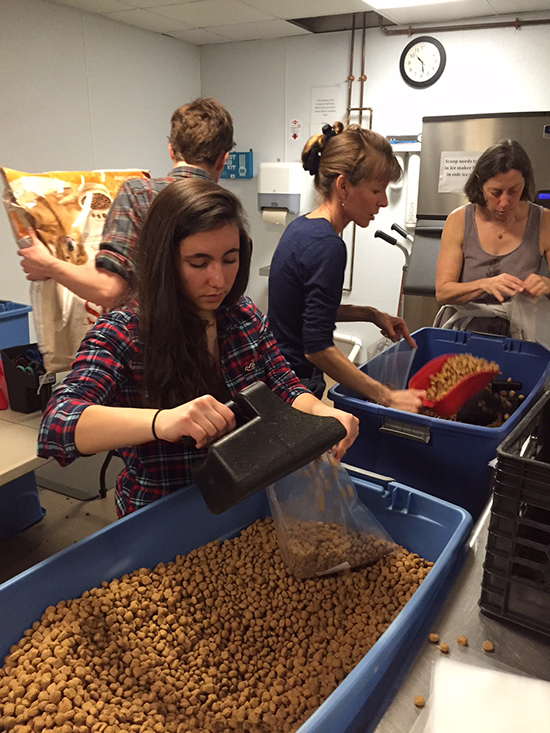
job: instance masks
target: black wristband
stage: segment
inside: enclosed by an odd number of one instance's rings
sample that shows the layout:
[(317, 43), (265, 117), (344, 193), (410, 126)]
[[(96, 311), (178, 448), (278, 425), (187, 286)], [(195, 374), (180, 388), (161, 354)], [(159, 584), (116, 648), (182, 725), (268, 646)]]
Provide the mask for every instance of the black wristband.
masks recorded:
[(158, 414), (161, 412), (163, 408), (161, 408), (156, 411), (153, 417), (151, 427), (152, 433), (155, 440), (160, 440), (159, 436), (156, 433), (155, 428), (155, 424)]

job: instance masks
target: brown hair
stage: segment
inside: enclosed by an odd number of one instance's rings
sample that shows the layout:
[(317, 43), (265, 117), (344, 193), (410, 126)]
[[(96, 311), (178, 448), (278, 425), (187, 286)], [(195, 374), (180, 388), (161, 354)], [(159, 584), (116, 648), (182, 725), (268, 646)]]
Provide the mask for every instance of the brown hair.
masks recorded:
[(486, 201), (482, 188), (489, 179), (512, 170), (517, 170), (523, 176), (525, 183), (520, 200), (533, 200), (535, 193), (535, 185), (534, 174), (531, 162), (524, 148), (516, 140), (503, 139), (486, 149), (479, 158), (464, 187), (464, 191), (470, 203), (486, 206)]
[(246, 231), (244, 215), (241, 203), (231, 192), (210, 181), (199, 179), (186, 179), (171, 183), (156, 196), (148, 212), (139, 241), (137, 256), (137, 301), (139, 305), (139, 323), (143, 354), (143, 387), (144, 405), (158, 407), (172, 407), (207, 393), (218, 397), (222, 392), (221, 376), (207, 348), (206, 324), (188, 298), (181, 284), (179, 261), (179, 248), (181, 241), (195, 233), (213, 231), (227, 224), (236, 224), (239, 230), (239, 267), (234, 283), (222, 304), (229, 305), (236, 303), (246, 289), (250, 269), (251, 243)]
[(302, 154), (303, 168), (315, 176), (315, 187), (324, 198), (330, 197), (334, 183), (339, 175), (343, 175), (354, 186), (363, 181), (377, 179), (389, 182), (396, 181), (400, 178), (402, 171), (389, 141), (383, 136), (369, 129), (362, 128), (358, 125), (350, 125), (345, 128), (341, 122), (335, 122), (333, 126), (325, 125), (322, 134), (311, 137), (304, 147)]
[(228, 112), (215, 100), (211, 98), (200, 98), (175, 110), (171, 119), (171, 131), (169, 139), (175, 158), (179, 161), (183, 160), (192, 165), (197, 165), (205, 163), (211, 166), (215, 164), (220, 156), (230, 151), (234, 145), (233, 136), (234, 132), (232, 119)]

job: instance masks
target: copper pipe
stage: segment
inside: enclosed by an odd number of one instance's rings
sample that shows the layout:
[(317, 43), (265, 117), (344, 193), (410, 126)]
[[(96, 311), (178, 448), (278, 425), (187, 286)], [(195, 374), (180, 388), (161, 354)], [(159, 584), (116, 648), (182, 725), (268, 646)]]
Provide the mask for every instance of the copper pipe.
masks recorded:
[(381, 23), (379, 27), (387, 36), (400, 35), (408, 35), (439, 32), (463, 30), (472, 30), (511, 27), (513, 27), (518, 31), (522, 26), (550, 24), (550, 19), (526, 20), (521, 20), (517, 16), (514, 21), (499, 21), (482, 23), (462, 24), (439, 26), (433, 26), (411, 27), (400, 29), (392, 29), (385, 26)]
[(347, 124), (350, 124), (350, 116), (352, 93), (352, 83), (355, 78), (353, 74), (354, 49), (355, 31), (355, 14), (353, 14), (352, 21), (351, 41), (350, 56), (349, 74), (347, 79), (348, 83), (348, 93), (347, 116)]
[(364, 86), (364, 82), (366, 81), (365, 70), (365, 59), (366, 37), (366, 13), (363, 13), (362, 45), (361, 75), (359, 79), (361, 85), (360, 88), (359, 115), (359, 125), (362, 126), (363, 112)]

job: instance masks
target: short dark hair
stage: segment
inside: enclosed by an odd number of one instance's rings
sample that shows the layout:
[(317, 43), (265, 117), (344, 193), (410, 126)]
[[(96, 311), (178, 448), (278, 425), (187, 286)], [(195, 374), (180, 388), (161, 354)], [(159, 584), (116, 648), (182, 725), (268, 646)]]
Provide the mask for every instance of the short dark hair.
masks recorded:
[(207, 164), (213, 166), (220, 156), (230, 151), (234, 145), (233, 134), (234, 134), (232, 118), (222, 105), (212, 98), (198, 98), (192, 102), (176, 109), (171, 118), (171, 132), (169, 138), (173, 153), (177, 160), (183, 160), (192, 165)]
[(235, 224), (239, 231), (239, 266), (233, 286), (223, 301), (224, 306), (235, 304), (244, 293), (248, 282), (252, 245), (247, 233), (242, 205), (234, 194), (211, 181), (200, 179), (183, 179), (171, 183), (156, 196), (149, 209), (139, 241), (137, 263), (137, 295), (140, 334), (143, 352), (143, 376), (142, 385), (145, 405), (160, 407), (172, 407), (204, 394), (218, 396), (221, 378), (208, 350), (206, 338), (206, 323), (184, 291), (180, 277), (179, 254), (181, 241), (195, 233), (213, 231), (227, 224)]
[(470, 203), (486, 206), (486, 202), (483, 192), (483, 187), (488, 180), (500, 174), (506, 173), (511, 170), (517, 170), (523, 176), (525, 183), (521, 198), (523, 200), (533, 200), (535, 193), (534, 171), (528, 155), (519, 142), (508, 139), (503, 139), (486, 149), (479, 158), (464, 187), (464, 191)]

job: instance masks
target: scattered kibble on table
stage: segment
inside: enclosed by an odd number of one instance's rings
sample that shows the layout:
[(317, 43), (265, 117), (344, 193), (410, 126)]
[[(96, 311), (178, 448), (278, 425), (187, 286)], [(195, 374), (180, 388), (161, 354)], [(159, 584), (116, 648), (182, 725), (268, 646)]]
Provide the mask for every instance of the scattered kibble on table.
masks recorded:
[(449, 651), (449, 645), (443, 642), (439, 644), (439, 648), (442, 653), (447, 654)]
[(430, 633), (429, 636), (429, 641), (433, 643), (435, 643), (439, 642), (439, 635), (436, 633)]
[(491, 641), (485, 640), (482, 645), (484, 651), (489, 652), (493, 652), (494, 650), (494, 646)]
[(468, 646), (468, 641), (466, 637), (461, 635), (457, 637), (457, 644), (463, 646)]
[(421, 695), (416, 695), (414, 698), (414, 705), (417, 707), (421, 708), (425, 706), (425, 698)]

